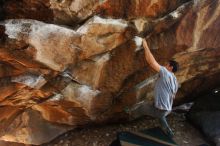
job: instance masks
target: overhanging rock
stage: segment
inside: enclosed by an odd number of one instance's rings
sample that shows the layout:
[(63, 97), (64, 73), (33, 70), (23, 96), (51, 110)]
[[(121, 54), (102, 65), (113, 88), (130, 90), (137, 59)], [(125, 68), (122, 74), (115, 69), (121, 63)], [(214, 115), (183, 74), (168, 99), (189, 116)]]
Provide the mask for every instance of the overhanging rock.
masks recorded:
[[(0, 22), (0, 109), (1, 113), (0, 118), (0, 140), (29, 144), (39, 145), (50, 141), (59, 135), (75, 128), (85, 126), (89, 124), (96, 124), (119, 121), (127, 118), (123, 110), (125, 106), (131, 106), (145, 99), (151, 101), (153, 97), (152, 90), (156, 78), (155, 73), (147, 66), (140, 40), (136, 36), (145, 36), (156, 59), (162, 65), (167, 59), (174, 58), (179, 62), (181, 67), (176, 75), (180, 85), (175, 102), (183, 100), (189, 97), (194, 97), (203, 91), (218, 85), (220, 81), (218, 77), (220, 73), (220, 27), (220, 9), (219, 0), (166, 0), (162, 1), (154, 0), (145, 1), (141, 0), (121, 0), (114, 3), (110, 0), (101, 1), (77, 0), (48, 1), (43, 4), (32, 0), (22, 1), (12, 1), (4, 2), (5, 20)], [(32, 15), (31, 20), (27, 13), (35, 14), (39, 8), (39, 15)], [(20, 10), (15, 4), (28, 6)], [(47, 15), (40, 15), (43, 12), (52, 12)], [(11, 14), (17, 12), (12, 18)]]

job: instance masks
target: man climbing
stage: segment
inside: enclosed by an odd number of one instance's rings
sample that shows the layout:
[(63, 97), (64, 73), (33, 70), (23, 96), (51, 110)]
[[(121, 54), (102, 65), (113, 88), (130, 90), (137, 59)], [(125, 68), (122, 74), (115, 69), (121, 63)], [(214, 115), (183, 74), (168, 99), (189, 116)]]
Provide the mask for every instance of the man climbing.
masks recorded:
[(154, 104), (150, 104), (146, 102), (143, 102), (137, 106), (134, 107), (130, 109), (127, 108), (125, 111), (127, 112), (134, 118), (140, 117), (142, 115), (147, 115), (158, 118), (160, 122), (162, 127), (165, 131), (166, 133), (172, 137), (174, 135), (170, 127), (167, 122), (166, 117), (171, 111), (172, 109), (173, 100), (177, 91), (178, 87), (178, 84), (176, 78), (174, 74), (178, 69), (179, 64), (175, 61), (171, 60), (167, 62), (165, 66), (161, 66), (155, 59), (151, 52), (145, 39), (142, 39), (143, 45), (145, 52), (145, 56), (146, 60), (152, 69), (159, 73), (159, 77), (156, 82), (154, 90)]

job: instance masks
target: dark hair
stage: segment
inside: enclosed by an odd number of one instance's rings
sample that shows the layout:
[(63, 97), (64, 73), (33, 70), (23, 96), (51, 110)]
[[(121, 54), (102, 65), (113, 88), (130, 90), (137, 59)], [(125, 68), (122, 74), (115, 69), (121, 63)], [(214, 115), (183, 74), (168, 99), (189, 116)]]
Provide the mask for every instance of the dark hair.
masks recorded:
[(173, 60), (169, 60), (169, 65), (172, 66), (172, 72), (174, 72), (174, 73), (178, 71), (179, 67), (179, 63)]

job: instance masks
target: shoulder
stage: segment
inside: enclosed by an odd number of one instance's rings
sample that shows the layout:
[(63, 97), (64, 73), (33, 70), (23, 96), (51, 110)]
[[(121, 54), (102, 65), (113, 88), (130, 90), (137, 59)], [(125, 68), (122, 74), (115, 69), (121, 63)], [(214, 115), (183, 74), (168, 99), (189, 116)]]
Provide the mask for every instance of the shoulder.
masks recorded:
[(165, 68), (167, 67), (161, 66), (160, 67), (159, 74), (162, 76), (169, 75), (171, 73)]
[(160, 71), (168, 71), (165, 66), (160, 65)]

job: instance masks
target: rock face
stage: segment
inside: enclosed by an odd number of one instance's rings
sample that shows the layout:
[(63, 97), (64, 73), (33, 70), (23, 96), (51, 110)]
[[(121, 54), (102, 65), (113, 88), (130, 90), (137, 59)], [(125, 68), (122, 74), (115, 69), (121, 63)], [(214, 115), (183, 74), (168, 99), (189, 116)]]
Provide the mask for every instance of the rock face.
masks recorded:
[(178, 79), (180, 86), (175, 102), (177, 103), (188, 98), (192, 98), (219, 84), (220, 64), (220, 35), (220, 10), (219, 0), (151, 0), (147, 1), (141, 0), (68, 0), (44, 1), (24, 0), (20, 1), (10, 0), (1, 0), (0, 45), (0, 112), (0, 140), (4, 141), (39, 145), (50, 141), (59, 135), (75, 128), (85, 126), (89, 124), (97, 124), (117, 121), (128, 118), (123, 111), (123, 107), (133, 105), (144, 99), (152, 101), (153, 97), (153, 85), (157, 77), (153, 71), (147, 66), (140, 40), (137, 36), (141, 36), (146, 38), (155, 57), (162, 65), (167, 60), (174, 58), (180, 63), (181, 69), (176, 75)]
[(205, 96), (203, 96), (199, 98), (195, 101), (195, 103), (191, 109), (188, 115), (188, 118), (197, 126), (203, 131), (206, 136), (206, 138), (214, 143), (215, 143), (216, 146), (219, 146), (220, 144), (220, 117), (219, 119), (220, 113), (220, 106), (219, 108), (220, 97), (219, 88), (217, 88)]

